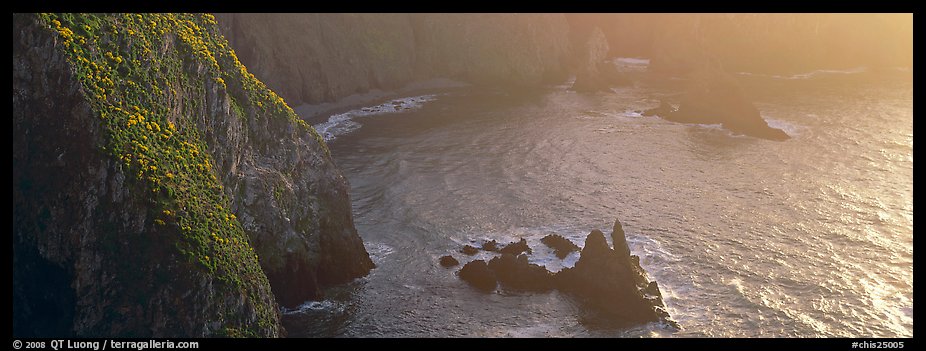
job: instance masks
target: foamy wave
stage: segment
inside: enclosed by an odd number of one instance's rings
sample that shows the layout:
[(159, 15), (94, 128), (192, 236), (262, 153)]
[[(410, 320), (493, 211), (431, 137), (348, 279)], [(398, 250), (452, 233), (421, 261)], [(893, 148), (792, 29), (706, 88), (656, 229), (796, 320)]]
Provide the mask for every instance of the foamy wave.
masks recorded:
[(614, 61), (620, 64), (633, 65), (647, 65), (651, 64), (649, 59), (641, 58), (620, 57), (614, 60)]
[(661, 265), (672, 262), (679, 262), (680, 260), (677, 256), (668, 251), (661, 242), (648, 236), (640, 235), (634, 235), (631, 233), (627, 233), (627, 240), (633, 254), (640, 256), (642, 263), (657, 263)]
[(328, 310), (332, 310), (341, 308), (341, 305), (339, 303), (327, 300), (321, 301), (307, 301), (299, 306), (291, 309), (283, 307), (281, 313), (287, 315), (303, 313), (311, 311)]
[(365, 240), (364, 245), (366, 250), (375, 264), (380, 265), (383, 259), (394, 252), (394, 248), (390, 246), (383, 243), (366, 241)]
[(324, 140), (327, 142), (334, 140), (337, 135), (343, 135), (352, 132), (361, 127), (360, 124), (352, 120), (353, 116), (348, 113), (331, 116), (328, 120), (329, 121), (313, 126), (319, 134), (323, 136)]
[[(767, 118), (763, 116), (763, 118), (767, 123), (769, 127), (780, 129), (786, 132), (792, 138), (800, 135), (801, 127), (782, 120), (771, 118)], [(751, 138), (750, 136), (743, 134), (735, 133), (723, 127), (723, 125), (718, 123), (719, 124), (688, 124), (694, 127), (712, 131), (726, 133), (728, 136), (736, 138)]]
[(770, 127), (780, 129), (786, 132), (792, 138), (797, 136), (800, 134), (801, 128), (797, 125), (792, 124), (788, 122), (776, 119), (770, 118), (765, 118), (767, 123)]
[[(524, 238), (533, 252), (528, 257), (528, 262), (542, 266), (552, 272), (557, 272), (564, 268), (573, 267), (580, 257), (580, 251), (570, 252), (564, 259), (559, 259), (555, 254), (554, 250), (542, 243), (541, 239), (547, 235), (556, 233), (573, 242), (581, 248), (591, 229), (581, 229), (563, 225), (552, 225), (539, 227), (517, 227), (498, 232), (478, 233), (469, 234), (465, 240), (454, 240), (457, 247), (468, 244), (480, 248), (483, 242), (490, 240), (496, 240), (500, 247)], [(660, 242), (643, 234), (628, 231), (626, 237), (633, 254), (641, 257), (641, 261), (647, 271), (663, 269), (666, 265), (679, 261), (678, 257), (667, 250)], [(470, 259), (482, 259), (487, 261), (495, 257), (496, 253), (480, 251)], [(606, 240), (612, 245), (610, 235), (606, 235)]]
[[(556, 257), (553, 249), (542, 243), (541, 239), (547, 235), (555, 233), (564, 237), (581, 247), (583, 244), (588, 231), (578, 229), (567, 226), (552, 225), (539, 227), (515, 227), (500, 231), (473, 233), (466, 235), (465, 241), (459, 244), (467, 244), (479, 247), (487, 240), (496, 240), (500, 247), (524, 238), (534, 253), (527, 256), (530, 263), (540, 265), (552, 272), (556, 272), (564, 268), (573, 267), (580, 257), (579, 252), (572, 252), (563, 259)], [(487, 261), (493, 259), (498, 254), (481, 250), (470, 259), (482, 259)]]
[(424, 103), (432, 101), (437, 98), (437, 94), (425, 95), (391, 100), (385, 103), (375, 106), (352, 110), (347, 112), (330, 116), (326, 122), (320, 123), (314, 126), (317, 132), (328, 142), (335, 140), (337, 136), (345, 135), (360, 128), (361, 124), (355, 120), (356, 118), (384, 114), (395, 113), (418, 109), (422, 107)]
[(736, 74), (740, 75), (762, 77), (778, 79), (796, 80), (803, 79), (807, 79), (823, 75), (846, 74), (853, 74), (867, 72), (867, 67), (857, 67), (846, 70), (830, 70), (826, 69), (816, 70), (809, 72), (790, 75), (779, 75), (744, 72), (737, 72)]

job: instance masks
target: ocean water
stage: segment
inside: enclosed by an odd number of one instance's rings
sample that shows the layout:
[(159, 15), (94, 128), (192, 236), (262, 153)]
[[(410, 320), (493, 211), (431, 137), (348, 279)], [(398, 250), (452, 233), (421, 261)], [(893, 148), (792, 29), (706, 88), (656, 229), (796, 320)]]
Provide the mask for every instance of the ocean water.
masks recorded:
[[(600, 94), (577, 94), (563, 85), (524, 95), (468, 88), (381, 104), (382, 113), (349, 113), (318, 121), (336, 161), (350, 181), (356, 226), (377, 266), (368, 277), (326, 291), (326, 298), (283, 313), (290, 336), (410, 336), (805, 337), (901, 337), (913, 334), (913, 88), (911, 71), (858, 69), (851, 71), (823, 71), (791, 76), (737, 75), (770, 125), (787, 130), (793, 139), (779, 142), (734, 135), (714, 125), (685, 125), (635, 113), (681, 93), (677, 86), (639, 83)], [(452, 254), (464, 263), (474, 258), (457, 253), (461, 245), (493, 239), (503, 243), (525, 237), (535, 252), (530, 259), (555, 271), (575, 263), (577, 253), (559, 261), (539, 238), (556, 232), (581, 245), (591, 229), (609, 230), (615, 218), (621, 219), (633, 253), (662, 290), (669, 312), (683, 329), (671, 330), (657, 323), (622, 329), (596, 319), (570, 296), (558, 293), (478, 292), (436, 262), (441, 255)], [(623, 60), (630, 65), (646, 64), (641, 60)]]

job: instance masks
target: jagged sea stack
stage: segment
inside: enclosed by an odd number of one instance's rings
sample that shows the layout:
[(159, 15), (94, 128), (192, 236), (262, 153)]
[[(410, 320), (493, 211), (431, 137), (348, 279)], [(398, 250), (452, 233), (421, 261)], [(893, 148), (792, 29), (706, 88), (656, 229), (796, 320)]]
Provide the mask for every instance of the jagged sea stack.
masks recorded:
[(611, 235), (615, 248), (609, 247), (604, 235), (600, 230), (593, 230), (587, 237), (579, 259), (574, 267), (564, 269), (556, 274), (557, 288), (572, 294), (596, 311), (601, 312), (610, 319), (626, 325), (662, 321), (677, 327), (676, 323), (670, 319), (655, 282), (650, 282), (645, 272), (639, 264), (639, 257), (630, 254), (620, 222), (616, 221)]

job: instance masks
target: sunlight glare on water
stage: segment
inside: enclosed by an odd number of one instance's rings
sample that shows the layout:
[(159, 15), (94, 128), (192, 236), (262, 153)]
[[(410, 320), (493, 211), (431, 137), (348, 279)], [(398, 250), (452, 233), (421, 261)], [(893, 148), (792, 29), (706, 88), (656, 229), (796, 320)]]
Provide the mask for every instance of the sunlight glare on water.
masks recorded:
[[(794, 138), (783, 143), (733, 135), (716, 126), (683, 125), (640, 115), (635, 111), (656, 106), (660, 98), (677, 91), (645, 85), (585, 96), (557, 86), (541, 93), (520, 95), (470, 88), (416, 101), (414, 110), (353, 120), (359, 125), (330, 143), (331, 153), (350, 181), (356, 225), (378, 267), (367, 277), (327, 293), (332, 305), (320, 305), (284, 316), (291, 336), (547, 336), (880, 337), (913, 336), (912, 73), (820, 72), (800, 77), (738, 75), (771, 125), (786, 129)], [(684, 329), (672, 332), (653, 324), (622, 330), (585, 321), (580, 303), (560, 293), (477, 292), (458, 279), (453, 271), (436, 265), (437, 257), (452, 254), (463, 262), (489, 255), (470, 257), (457, 253), (461, 246), (494, 239), (502, 244), (524, 238), (536, 252), (530, 260), (556, 270), (575, 263), (577, 253), (560, 262), (539, 240), (555, 232), (581, 245), (591, 229), (609, 230), (616, 217), (623, 223), (631, 249), (662, 290), (670, 313)]]

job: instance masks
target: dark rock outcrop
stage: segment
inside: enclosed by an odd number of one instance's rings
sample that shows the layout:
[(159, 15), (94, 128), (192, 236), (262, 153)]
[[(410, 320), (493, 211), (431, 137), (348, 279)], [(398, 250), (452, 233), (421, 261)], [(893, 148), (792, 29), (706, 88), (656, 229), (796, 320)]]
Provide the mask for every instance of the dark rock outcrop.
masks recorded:
[[(676, 323), (670, 319), (659, 293), (657, 285), (650, 283), (636, 256), (631, 256), (620, 247), (613, 251), (609, 246), (603, 233), (594, 229), (587, 238), (579, 260), (574, 267), (563, 269), (555, 275), (558, 289), (573, 294), (596, 311), (599, 311), (621, 323), (632, 324), (661, 321), (677, 327)], [(616, 239), (623, 234), (616, 231), (611, 236)], [(619, 229), (620, 225), (616, 222), (615, 229)], [(621, 243), (626, 241), (618, 239)]]
[(565, 63), (569, 46), (567, 21), (561, 14), (269, 14), (222, 14), (217, 17), (225, 34), (243, 62), (258, 77), (292, 103), (319, 103), (374, 89), (394, 89), (417, 80), (437, 78), (448, 78), (481, 85), (529, 87), (566, 78)]
[[(615, 220), (611, 236), (614, 248), (609, 247), (604, 234), (598, 230), (593, 230), (587, 237), (579, 259), (574, 267), (565, 268), (554, 274), (542, 266), (530, 263), (526, 254), (516, 255), (504, 252), (487, 263), (480, 259), (466, 264), (458, 273), (460, 278), (482, 291), (493, 291), (499, 284), (506, 289), (543, 292), (554, 288), (572, 295), (589, 307), (589, 311), (622, 325), (631, 325), (652, 322), (662, 322), (679, 329), (678, 324), (671, 319), (666, 309), (657, 283), (650, 280), (640, 264), (639, 256), (631, 255), (620, 220)], [(576, 245), (559, 235), (554, 234), (544, 237), (543, 243), (567, 253), (577, 249)]]
[(478, 249), (470, 245), (464, 245), (464, 247), (459, 251), (462, 253), (470, 256), (474, 255), (478, 253)]
[(459, 261), (457, 260), (453, 257), (449, 255), (445, 255), (445, 256), (440, 257), (439, 262), (441, 266), (446, 267), (451, 267), (455, 266), (459, 264)]
[(542, 238), (541, 242), (554, 250), (555, 254), (558, 258), (563, 259), (571, 252), (581, 250), (578, 246), (569, 240), (557, 234), (551, 234)]
[(498, 281), (503, 286), (510, 289), (528, 291), (546, 291), (554, 288), (554, 275), (545, 268), (535, 264), (530, 264), (526, 255), (516, 255), (505, 253), (490, 260), (488, 264), (488, 268), (493, 271)]
[(725, 128), (733, 132), (765, 139), (781, 141), (791, 138), (783, 130), (770, 127), (750, 100), (746, 97), (735, 78), (715, 67), (705, 66), (690, 74), (688, 86), (678, 109), (673, 111), (667, 104), (663, 104), (658, 108), (645, 111), (668, 120), (683, 123), (720, 124)]
[(596, 26), (591, 32), (585, 40), (585, 45), (579, 48), (578, 57), (578, 65), (576, 73), (576, 78), (574, 83), (572, 89), (579, 92), (586, 92), (607, 91), (613, 86), (630, 84), (629, 79), (619, 72), (616, 67), (608, 58), (609, 47), (606, 39), (601, 29)]
[(516, 242), (511, 242), (504, 247), (499, 250), (500, 253), (505, 254), (518, 255), (522, 253), (529, 253), (527, 254), (533, 253), (531, 249), (528, 245), (526, 239), (522, 238)]
[(613, 249), (618, 256), (623, 257), (631, 257), (631, 252), (629, 246), (626, 240), (625, 234), (619, 219), (615, 219), (611, 234)]
[(493, 238), (493, 240), (483, 243), (482, 248), (483, 250), (492, 252), (497, 251), (498, 251), (498, 244)]
[(490, 269), (484, 260), (475, 260), (466, 264), (459, 270), (458, 275), (460, 278), (478, 289), (488, 292), (494, 291), (497, 286), (497, 279), (494, 272)]

